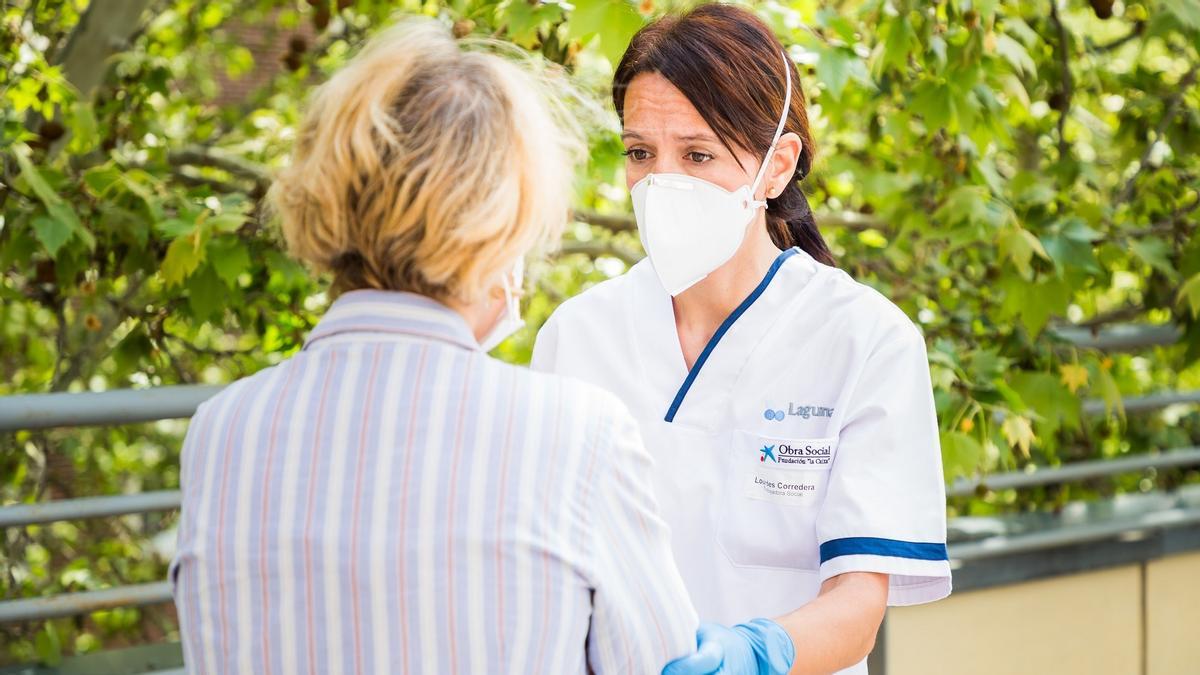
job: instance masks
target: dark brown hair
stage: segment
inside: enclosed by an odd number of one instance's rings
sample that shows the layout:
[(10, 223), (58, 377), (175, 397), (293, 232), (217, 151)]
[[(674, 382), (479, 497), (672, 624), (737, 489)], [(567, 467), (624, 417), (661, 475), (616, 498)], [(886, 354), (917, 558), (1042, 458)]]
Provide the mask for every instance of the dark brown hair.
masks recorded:
[[(667, 15), (647, 25), (634, 36), (616, 70), (613, 82), (613, 102), (623, 123), (626, 90), (635, 77), (644, 73), (658, 73), (683, 93), (731, 153), (733, 145), (762, 157), (769, 149), (786, 96), (785, 72), (781, 69), (785, 49), (766, 24), (747, 9), (723, 4), (704, 4), (682, 15)], [(792, 70), (792, 96), (784, 131), (796, 133), (804, 145), (793, 176), (779, 196), (767, 201), (767, 228), (774, 243), (783, 250), (797, 245), (823, 264), (834, 265), (832, 254), (820, 233), (800, 183), (811, 170), (815, 148), (809, 129), (805, 100), (795, 65), (787, 58), (787, 67)]]

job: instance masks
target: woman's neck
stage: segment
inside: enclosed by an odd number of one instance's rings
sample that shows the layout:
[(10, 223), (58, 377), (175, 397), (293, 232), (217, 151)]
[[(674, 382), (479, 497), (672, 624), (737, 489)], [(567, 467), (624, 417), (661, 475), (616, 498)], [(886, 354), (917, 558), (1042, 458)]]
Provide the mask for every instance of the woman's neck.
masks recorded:
[(686, 366), (690, 369), (720, 325), (760, 283), (780, 252), (767, 233), (762, 221), (751, 225), (746, 238), (733, 258), (699, 282), (673, 299), (675, 323)]

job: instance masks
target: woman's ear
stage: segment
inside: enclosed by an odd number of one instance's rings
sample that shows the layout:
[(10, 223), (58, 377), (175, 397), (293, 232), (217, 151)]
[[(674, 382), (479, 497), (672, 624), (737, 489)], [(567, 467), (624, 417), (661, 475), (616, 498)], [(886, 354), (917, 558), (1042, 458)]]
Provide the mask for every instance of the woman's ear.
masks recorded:
[(803, 142), (799, 136), (791, 131), (782, 135), (777, 143), (764, 182), (764, 194), (766, 198), (773, 198), (778, 196), (790, 182), (796, 170), (797, 164), (803, 150)]

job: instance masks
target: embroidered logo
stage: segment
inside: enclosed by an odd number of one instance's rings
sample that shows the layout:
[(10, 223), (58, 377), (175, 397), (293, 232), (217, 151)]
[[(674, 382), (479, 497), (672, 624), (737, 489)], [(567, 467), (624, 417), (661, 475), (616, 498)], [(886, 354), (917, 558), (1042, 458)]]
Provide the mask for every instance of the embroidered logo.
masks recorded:
[(782, 421), (788, 416), (794, 416), (809, 419), (812, 417), (832, 417), (834, 409), (830, 407), (806, 405), (800, 406), (793, 403), (789, 403), (789, 407), (786, 413), (782, 410), (769, 408), (764, 411), (764, 419), (771, 421)]
[(760, 451), (763, 454), (760, 458), (760, 462), (764, 462), (768, 457), (774, 462), (778, 462), (774, 452), (776, 446), (773, 445), (769, 446), (763, 446)]

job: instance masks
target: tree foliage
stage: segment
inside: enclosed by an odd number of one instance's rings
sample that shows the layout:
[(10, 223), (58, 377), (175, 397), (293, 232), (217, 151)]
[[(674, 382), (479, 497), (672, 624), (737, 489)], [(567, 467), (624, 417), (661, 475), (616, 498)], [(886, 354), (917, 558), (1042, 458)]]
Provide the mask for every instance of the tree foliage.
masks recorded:
[[(777, 31), (801, 67), (820, 153), (806, 187), (840, 265), (900, 304), (926, 332), (948, 477), (1181, 446), (1200, 439), (1195, 409), (1126, 417), (1120, 398), (1156, 390), (1200, 388), (1200, 239), (1196, 235), (1200, 201), (1200, 0), (1018, 0), (793, 0), (752, 5)], [(650, 18), (683, 6), (651, 1), (383, 0), (112, 0), (108, 2), (22, 0), (0, 11), (0, 154), (0, 394), (231, 381), (292, 354), (327, 304), (321, 283), (285, 256), (262, 203), (271, 172), (284, 161), (306, 93), (396, 13), (437, 16), (458, 35), (492, 36), (565, 68), (580, 89), (602, 102), (614, 64), (634, 31)], [(21, 501), (176, 487), (180, 422), (122, 428), (27, 432), (0, 437), (0, 500)], [(629, 213), (614, 115), (591, 135), (591, 163), (580, 172), (576, 215), (558, 256), (534, 268), (538, 288), (527, 308), (530, 327), (498, 350), (506, 360), (527, 361), (536, 328), (560, 300), (625, 269), (641, 255)], [(7, 531), (0, 587), (9, 598), (162, 578), (165, 561), (146, 543), (173, 523), (169, 514)], [(158, 611), (123, 610), (31, 626), (1, 627), (10, 659), (55, 661), (57, 654), (172, 633), (175, 624), (168, 608)], [(953, 514), (1053, 507), (1071, 498), (1171, 485), (1196, 476), (1170, 472), (1047, 491), (990, 493), (952, 504)], [(1099, 327), (1116, 322), (1178, 325), (1180, 342), (1119, 355), (1074, 348), (1056, 336), (1063, 325)], [(245, 41), (246, 27), (285, 48), (255, 52)], [(1105, 400), (1107, 415), (1085, 417), (1081, 398)]]

